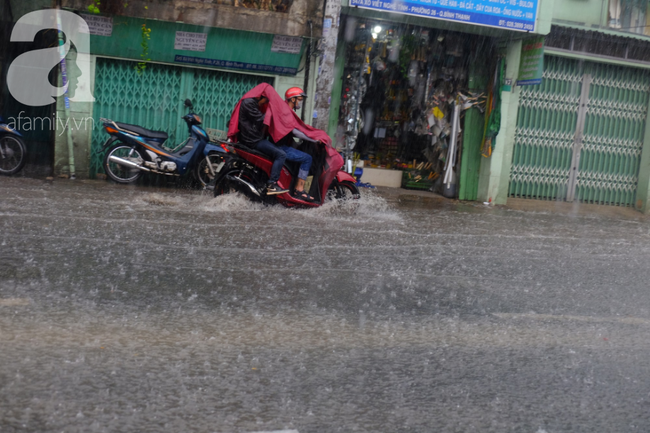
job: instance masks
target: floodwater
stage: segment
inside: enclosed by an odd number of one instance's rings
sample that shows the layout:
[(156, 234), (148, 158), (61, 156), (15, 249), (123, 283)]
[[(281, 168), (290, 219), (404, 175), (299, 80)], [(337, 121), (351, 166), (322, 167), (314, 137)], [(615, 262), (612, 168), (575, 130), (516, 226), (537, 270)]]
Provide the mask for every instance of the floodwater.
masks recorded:
[(650, 432), (650, 270), (650, 226), (648, 219), (519, 211), (476, 204), (390, 200), (378, 192), (363, 189), (359, 203), (330, 203), (318, 209), (296, 210), (252, 204), (237, 195), (215, 198), (197, 191), (114, 185), (109, 182), (0, 178), (0, 432), (531, 432)]

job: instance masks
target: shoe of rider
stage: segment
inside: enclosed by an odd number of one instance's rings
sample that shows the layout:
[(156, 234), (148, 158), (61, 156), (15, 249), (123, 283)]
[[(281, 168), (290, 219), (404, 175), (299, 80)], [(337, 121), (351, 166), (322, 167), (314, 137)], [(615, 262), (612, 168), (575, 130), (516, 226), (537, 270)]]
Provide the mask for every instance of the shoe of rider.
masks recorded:
[(291, 194), (293, 198), (307, 202), (314, 202), (315, 200), (314, 198), (310, 196), (307, 192), (303, 190), (304, 191), (293, 190), (295, 191)]
[(289, 191), (288, 189), (284, 189), (280, 187), (277, 183), (273, 182), (267, 184), (266, 193), (268, 195), (276, 195), (285, 193)]

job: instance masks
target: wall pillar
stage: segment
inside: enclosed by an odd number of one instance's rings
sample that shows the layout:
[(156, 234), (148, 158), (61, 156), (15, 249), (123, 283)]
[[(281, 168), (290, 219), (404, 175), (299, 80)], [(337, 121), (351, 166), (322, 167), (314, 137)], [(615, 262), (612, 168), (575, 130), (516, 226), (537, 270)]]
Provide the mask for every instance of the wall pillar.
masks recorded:
[(314, 127), (327, 131), (329, 127), (330, 119), (330, 110), (332, 90), (335, 79), (335, 67), (341, 6), (341, 0), (327, 0), (325, 7), (323, 30), (323, 39), (321, 40), (320, 47), (322, 54), (316, 86), (316, 94), (314, 110), (315, 117), (314, 122)]
[[(66, 115), (65, 104), (65, 97), (58, 97), (56, 105), (56, 129), (53, 172), (55, 176), (61, 176), (70, 175), (71, 156), (69, 150), (67, 129), (71, 132), (75, 172), (76, 178), (88, 178), (90, 169), (92, 134), (95, 129), (98, 133), (102, 127), (100, 123), (95, 124), (93, 118), (93, 102), (70, 102), (69, 116)], [(72, 88), (78, 81), (79, 74), (83, 68), (73, 67), (78, 60), (72, 50), (66, 58), (70, 83), (69, 96), (73, 96), (76, 89)], [(94, 95), (96, 56), (90, 56), (90, 63), (89, 67), (91, 91)], [(62, 86), (61, 77), (59, 77), (59, 86)]]
[(513, 84), (509, 87), (505, 85), (501, 95), (501, 125), (500, 130), (496, 138), (493, 152), (491, 156), (482, 160), (479, 176), (478, 200), (495, 204), (506, 204), (507, 200), (516, 126), (519, 104), (520, 87), (515, 86), (518, 75), (522, 44), (522, 40), (510, 42), (507, 47), (506, 60), (506, 72), (505, 76), (506, 82), (510, 81)]
[[(476, 108), (470, 108), (465, 112), (460, 169), (459, 199), (473, 201), (477, 200), (481, 159), (481, 148), (485, 124), (485, 115)], [(485, 66), (488, 62), (486, 58), (489, 52), (484, 45), (479, 45), (473, 61), (470, 63), (468, 85), (469, 91), (479, 93), (486, 91), (490, 79), (489, 72)]]

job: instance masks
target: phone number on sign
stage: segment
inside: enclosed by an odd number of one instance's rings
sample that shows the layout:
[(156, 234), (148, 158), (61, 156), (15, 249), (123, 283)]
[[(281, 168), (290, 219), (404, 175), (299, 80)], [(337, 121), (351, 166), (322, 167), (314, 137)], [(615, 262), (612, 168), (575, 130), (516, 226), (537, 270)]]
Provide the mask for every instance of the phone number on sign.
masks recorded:
[(533, 31), (534, 29), (534, 24), (527, 24), (519, 22), (515, 22), (503, 20), (499, 20), (499, 26), (502, 26), (510, 28), (526, 30)]

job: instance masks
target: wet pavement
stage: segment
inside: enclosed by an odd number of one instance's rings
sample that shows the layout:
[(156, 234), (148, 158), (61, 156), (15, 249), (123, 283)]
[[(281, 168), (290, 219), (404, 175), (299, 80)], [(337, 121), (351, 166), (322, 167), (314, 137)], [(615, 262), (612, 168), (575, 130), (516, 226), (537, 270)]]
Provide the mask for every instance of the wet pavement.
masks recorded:
[(318, 209), (296, 210), (252, 204), (237, 196), (214, 198), (195, 190), (123, 186), (103, 181), (0, 178), (0, 432), (469, 432), (650, 432), (650, 290), (650, 221), (633, 210), (511, 200), (507, 207), (450, 201), (433, 194), (390, 189), (364, 190), (360, 203), (330, 203)]

